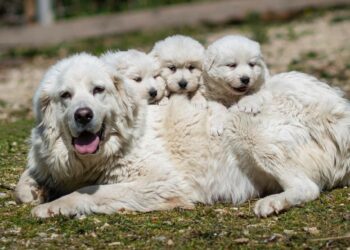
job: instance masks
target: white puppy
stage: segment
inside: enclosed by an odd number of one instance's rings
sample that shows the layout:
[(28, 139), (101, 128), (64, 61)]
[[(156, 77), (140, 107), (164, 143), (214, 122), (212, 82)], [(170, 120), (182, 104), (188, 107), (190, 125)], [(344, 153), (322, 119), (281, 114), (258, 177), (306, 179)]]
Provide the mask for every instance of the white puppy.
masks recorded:
[(197, 41), (189, 37), (180, 35), (174, 35), (156, 43), (149, 54), (158, 59), (161, 65), (161, 76), (165, 79), (168, 93), (167, 92), (168, 97), (175, 93), (187, 95), (194, 105), (201, 107), (206, 107), (206, 101), (202, 94), (203, 89), (202, 82), (202, 65), (204, 57), (204, 47)]
[(269, 76), (269, 72), (263, 59), (259, 44), (245, 37), (236, 35), (228, 35), (216, 41), (208, 47), (205, 54), (204, 69), (205, 95), (210, 102), (209, 105), (213, 115), (211, 119), (211, 133), (215, 135), (220, 135), (223, 131), (223, 126), (224, 114), (227, 108), (237, 103), (240, 111), (252, 113), (258, 113), (263, 101), (263, 95), (255, 96), (254, 94), (262, 89), (265, 81)]
[(153, 104), (157, 102), (162, 99), (165, 93), (165, 84), (164, 80), (160, 76), (160, 66), (158, 62), (152, 57), (148, 55), (143, 52), (132, 49), (133, 50), (114, 52), (110, 51), (102, 55), (101, 59), (109, 65), (113, 67), (119, 73), (125, 77), (128, 83), (135, 89), (135, 93), (139, 95), (141, 99), (142, 98), (147, 100), (149, 104)]

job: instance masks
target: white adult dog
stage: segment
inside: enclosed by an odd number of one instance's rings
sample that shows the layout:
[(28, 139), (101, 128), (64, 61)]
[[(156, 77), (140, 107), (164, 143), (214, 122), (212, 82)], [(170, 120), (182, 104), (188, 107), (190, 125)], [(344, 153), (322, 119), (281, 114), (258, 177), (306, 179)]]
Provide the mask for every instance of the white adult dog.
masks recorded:
[(156, 43), (150, 53), (154, 57), (161, 63), (161, 75), (165, 80), (167, 88), (167, 96), (169, 97), (173, 94), (179, 94), (186, 95), (191, 100), (193, 104), (199, 107), (206, 107), (207, 102), (203, 96), (203, 88), (202, 69), (204, 57), (204, 47), (197, 41), (190, 37), (179, 35), (174, 35)]
[(243, 112), (247, 112), (255, 114), (259, 112), (261, 107), (264, 102), (264, 97), (268, 98), (269, 92), (265, 91), (265, 95), (261, 94), (255, 95), (259, 92), (264, 92), (264, 83), (269, 77), (269, 72), (263, 59), (259, 43), (239, 35), (228, 35), (216, 41), (209, 46), (205, 53), (203, 77), (204, 75), (205, 96), (209, 102), (209, 106), (213, 114), (211, 118), (211, 133), (214, 135), (221, 135), (223, 131), (224, 117), (223, 115), (230, 106), (237, 104), (238, 109)]
[(116, 52), (110, 51), (102, 55), (101, 59), (109, 65), (119, 73), (124, 76), (127, 83), (134, 88), (134, 92), (142, 98), (147, 100), (149, 104), (157, 103), (164, 97), (165, 91), (166, 86), (164, 81), (160, 75), (160, 66), (159, 62), (152, 57), (143, 52), (132, 49), (127, 51), (120, 51)]
[[(350, 114), (348, 102), (327, 85), (305, 75), (294, 73), (278, 75), (269, 80), (276, 87), (272, 98), (264, 106), (260, 114), (253, 116), (233, 109), (228, 111), (224, 134), (220, 137), (210, 136), (207, 131), (208, 111), (204, 109), (196, 109), (185, 96), (174, 96), (168, 106), (147, 105), (134, 96), (129, 88), (96, 57), (82, 54), (64, 60), (51, 68), (43, 79), (34, 99), (34, 107), (36, 111), (37, 124), (32, 133), (28, 167), (22, 175), (16, 188), (17, 200), (24, 202), (43, 202), (53, 194), (65, 196), (33, 208), (33, 216), (46, 217), (60, 214), (71, 216), (93, 213), (113, 213), (122, 209), (142, 211), (162, 210), (177, 207), (191, 208), (197, 201), (208, 204), (218, 201), (230, 201), (237, 204), (266, 193), (275, 193), (258, 201), (255, 210), (256, 215), (266, 216), (304, 202), (317, 198), (322, 189), (350, 184), (350, 138), (349, 134)], [(295, 89), (285, 87), (293, 84)]]

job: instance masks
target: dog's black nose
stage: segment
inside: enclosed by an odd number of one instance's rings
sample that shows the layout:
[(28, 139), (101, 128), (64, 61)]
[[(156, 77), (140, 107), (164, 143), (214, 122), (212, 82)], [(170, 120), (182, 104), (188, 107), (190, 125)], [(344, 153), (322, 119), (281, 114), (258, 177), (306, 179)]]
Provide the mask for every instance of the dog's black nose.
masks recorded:
[(242, 76), (240, 79), (241, 83), (245, 85), (249, 84), (250, 80), (251, 79), (247, 76)]
[(157, 96), (157, 90), (155, 88), (151, 88), (148, 93), (149, 93), (149, 95), (153, 98)]
[(188, 83), (186, 80), (182, 79), (182, 80), (178, 82), (178, 86), (179, 85), (181, 89), (185, 89)]
[(91, 121), (93, 117), (93, 112), (90, 108), (86, 107), (81, 108), (77, 109), (74, 115), (74, 118), (76, 122), (81, 124), (84, 125), (85, 125)]

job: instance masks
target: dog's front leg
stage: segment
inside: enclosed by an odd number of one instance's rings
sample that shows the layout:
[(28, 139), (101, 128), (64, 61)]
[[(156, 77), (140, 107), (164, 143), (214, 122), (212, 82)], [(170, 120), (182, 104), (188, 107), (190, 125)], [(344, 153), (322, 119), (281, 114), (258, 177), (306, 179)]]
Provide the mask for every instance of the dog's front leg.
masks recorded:
[(211, 100), (208, 104), (209, 112), (210, 116), (209, 117), (209, 126), (210, 134), (214, 136), (220, 136), (223, 132), (224, 128), (224, 124), (226, 117), (227, 110), (225, 106), (217, 102), (213, 102)]
[(193, 204), (188, 197), (181, 189), (177, 183), (169, 181), (143, 182), (134, 182), (114, 184), (104, 185), (97, 185), (85, 187), (51, 202), (37, 206), (32, 211), (33, 216), (44, 218), (51, 217), (59, 214), (71, 217), (94, 213), (110, 214), (125, 210), (147, 212), (147, 211), (172, 209), (176, 207), (192, 208)]

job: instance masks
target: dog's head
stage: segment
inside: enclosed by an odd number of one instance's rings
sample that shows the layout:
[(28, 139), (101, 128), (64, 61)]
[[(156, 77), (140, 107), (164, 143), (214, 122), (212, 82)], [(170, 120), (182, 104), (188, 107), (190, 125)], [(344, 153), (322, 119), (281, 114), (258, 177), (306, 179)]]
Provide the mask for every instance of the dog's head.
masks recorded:
[(55, 144), (59, 139), (65, 144), (69, 151), (74, 151), (78, 156), (87, 155), (98, 153), (100, 148), (114, 135), (118, 136), (119, 145), (127, 136), (128, 130), (132, 125), (133, 116), (137, 113), (138, 104), (131, 91), (124, 84), (122, 79), (112, 73), (101, 60), (96, 57), (83, 53), (71, 57), (63, 60), (52, 67), (45, 75), (34, 97), (34, 103), (35, 115), (38, 123), (36, 128), (48, 145)]
[(204, 55), (204, 47), (197, 41), (189, 37), (179, 35), (175, 35), (158, 42), (155, 44), (150, 54), (160, 62), (161, 66), (161, 76), (165, 79), (168, 91), (171, 93), (191, 93), (197, 90), (202, 82), (202, 66)]
[(141, 51), (133, 50), (127, 50), (129, 51), (112, 52), (108, 52), (102, 55), (101, 58), (104, 62), (110, 66), (123, 76), (128, 84), (133, 88), (135, 93), (139, 95), (139, 97), (147, 100), (149, 104), (155, 103), (163, 97), (165, 93), (165, 84), (164, 80), (160, 77), (160, 66), (157, 60)]
[(223, 85), (218, 87), (226, 88), (225, 90), (234, 95), (243, 95), (250, 90), (258, 89), (269, 75), (268, 70), (262, 56), (259, 43), (242, 36), (230, 35), (222, 38), (216, 41), (209, 46), (205, 52), (204, 69), (206, 76), (213, 80), (218, 84)]

